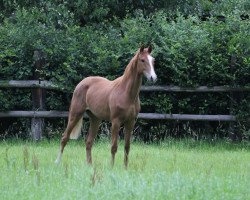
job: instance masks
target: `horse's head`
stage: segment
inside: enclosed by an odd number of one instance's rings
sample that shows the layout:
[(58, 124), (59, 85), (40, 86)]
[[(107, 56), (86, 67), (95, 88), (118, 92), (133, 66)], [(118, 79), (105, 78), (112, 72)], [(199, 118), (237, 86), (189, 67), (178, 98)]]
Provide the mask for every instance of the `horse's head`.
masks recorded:
[(144, 74), (147, 79), (154, 82), (157, 80), (157, 76), (154, 69), (154, 60), (155, 60), (151, 55), (152, 50), (152, 46), (151, 45), (147, 48), (146, 48), (143, 46), (140, 48), (138, 58), (138, 65), (137, 63), (138, 70), (139, 72)]

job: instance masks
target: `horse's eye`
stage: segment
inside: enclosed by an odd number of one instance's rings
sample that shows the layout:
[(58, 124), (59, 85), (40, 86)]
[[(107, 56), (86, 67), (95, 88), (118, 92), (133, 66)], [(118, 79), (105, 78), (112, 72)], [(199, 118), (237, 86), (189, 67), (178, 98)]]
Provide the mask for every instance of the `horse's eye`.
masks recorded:
[(140, 60), (143, 62), (145, 62), (145, 60), (143, 59)]

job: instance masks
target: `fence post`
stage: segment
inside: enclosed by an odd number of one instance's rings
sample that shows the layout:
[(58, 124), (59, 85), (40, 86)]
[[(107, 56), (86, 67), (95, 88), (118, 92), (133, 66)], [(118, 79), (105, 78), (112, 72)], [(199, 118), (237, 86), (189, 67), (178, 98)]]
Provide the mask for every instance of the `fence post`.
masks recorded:
[[(32, 109), (36, 111), (40, 111), (45, 110), (45, 90), (40, 88), (34, 88), (36, 89), (32, 89)], [(34, 59), (33, 78), (35, 80), (41, 80), (41, 71), (45, 64), (45, 56), (43, 52), (39, 50), (35, 50), (37, 51), (34, 51), (33, 59)], [(31, 121), (31, 135), (33, 140), (37, 141), (41, 139), (44, 127), (44, 118), (38, 118), (34, 117)]]

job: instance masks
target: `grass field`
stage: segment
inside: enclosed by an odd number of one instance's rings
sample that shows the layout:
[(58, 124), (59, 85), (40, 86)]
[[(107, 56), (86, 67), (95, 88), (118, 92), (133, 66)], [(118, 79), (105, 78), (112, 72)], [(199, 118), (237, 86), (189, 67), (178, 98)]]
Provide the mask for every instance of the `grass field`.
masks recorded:
[(59, 141), (43, 141), (38, 143), (14, 141), (0, 142), (0, 199), (6, 200), (11, 199), (96, 199), (181, 199), (250, 199), (250, 143), (235, 144), (224, 142), (215, 142), (211, 143), (188, 140), (170, 140), (159, 144), (149, 145), (138, 143), (132, 143), (128, 171), (123, 168), (123, 143), (120, 143), (113, 170), (110, 166), (110, 147), (109, 142), (102, 141), (96, 142), (93, 148), (93, 167), (86, 166), (85, 147), (82, 141), (71, 141), (66, 148), (61, 165), (57, 166), (54, 163), (59, 147)]

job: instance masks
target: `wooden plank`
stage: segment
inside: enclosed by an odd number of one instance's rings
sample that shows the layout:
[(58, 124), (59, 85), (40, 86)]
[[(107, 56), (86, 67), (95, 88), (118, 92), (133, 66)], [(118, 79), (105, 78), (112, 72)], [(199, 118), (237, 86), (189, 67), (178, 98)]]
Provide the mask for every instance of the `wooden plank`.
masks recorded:
[[(138, 118), (142, 119), (151, 120), (171, 120), (192, 121), (236, 121), (236, 117), (232, 115), (205, 115), (185, 114), (168, 114), (148, 113), (139, 113)], [(6, 112), (0, 112), (0, 118), (3, 117), (7, 118), (10, 117), (29, 117), (34, 118), (32, 117), (52, 118), (67, 118), (68, 116), (68, 112), (66, 111), (10, 111)], [(89, 117), (85, 114), (84, 115), (84, 119), (85, 118)]]
[(0, 88), (39, 88), (48, 89), (59, 90), (63, 90), (63, 89), (49, 81), (35, 80), (12, 80), (8, 81), (0, 81)]
[[(162, 85), (164, 86), (142, 86), (141, 89), (142, 92), (250, 92), (250, 86), (240, 87), (219, 86), (210, 87), (206, 86), (202, 86), (191, 88), (182, 87), (176, 86), (166, 86)], [(39, 88), (50, 89), (54, 90), (65, 91), (65, 89), (58, 86), (49, 81), (28, 80), (21, 80), (19, 81), (15, 80), (12, 80), (8, 81), (0, 81), (0, 88)]]
[(191, 88), (182, 87), (176, 86), (142, 86), (141, 89), (141, 91), (146, 92), (183, 92), (241, 92), (239, 91), (246, 92), (244, 91), (248, 92), (250, 91), (250, 87), (236, 87), (220, 86), (216, 86), (212, 87), (202, 86)]
[(204, 115), (186, 114), (165, 114), (147, 113), (139, 113), (138, 118), (142, 119), (159, 120), (171, 120), (190, 121), (236, 121), (236, 117), (232, 115)]
[(4, 112), (0, 112), (0, 118), (3, 117), (7, 118), (10, 117), (23, 117), (32, 118), (36, 117), (49, 118), (60, 118), (60, 117), (64, 118), (68, 117), (68, 112), (66, 111), (8, 111)]

